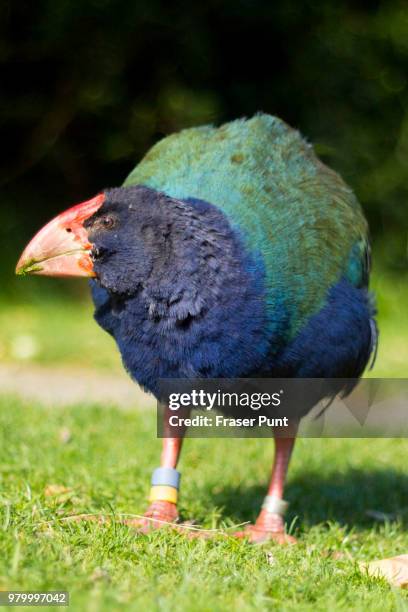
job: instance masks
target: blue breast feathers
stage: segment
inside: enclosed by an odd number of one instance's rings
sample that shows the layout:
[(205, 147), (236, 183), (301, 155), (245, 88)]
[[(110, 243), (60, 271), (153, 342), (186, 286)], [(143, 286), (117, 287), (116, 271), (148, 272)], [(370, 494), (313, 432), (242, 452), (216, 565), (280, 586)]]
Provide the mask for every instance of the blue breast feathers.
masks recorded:
[[(331, 287), (320, 310), (311, 315), (291, 340), (287, 330), (293, 327), (292, 317), (296, 315), (283, 295), (274, 295), (273, 321), (270, 315), (270, 295), (266, 292), (264, 265), (260, 255), (247, 252), (238, 232), (231, 227), (223, 214), (209, 204), (194, 200), (188, 200), (193, 212), (189, 222), (194, 226), (190, 239), (174, 243), (174, 252), (169, 255), (169, 269), (153, 275), (130, 295), (121, 295), (106, 291), (97, 281), (91, 281), (92, 295), (96, 308), (95, 317), (98, 323), (115, 338), (127, 370), (140, 385), (155, 394), (160, 378), (222, 378), (264, 376), (333, 378), (358, 377), (365, 368), (374, 344), (374, 312), (367, 289), (356, 287), (344, 278)], [(205, 219), (205, 225), (194, 225), (197, 220)]]
[[(222, 213), (210, 205), (201, 201), (189, 200), (188, 204), (197, 216), (188, 219), (192, 233), (187, 240), (175, 240), (174, 251), (168, 258), (169, 269), (150, 277), (130, 296), (109, 293), (96, 281), (91, 281), (92, 295), (96, 308), (95, 317), (98, 323), (115, 338), (127, 370), (136, 381), (151, 392), (156, 393), (159, 378), (208, 378), (242, 377), (262, 368), (273, 341), (267, 319), (263, 261), (258, 257), (247, 252), (238, 233), (232, 229)], [(275, 321), (275, 329), (280, 327), (279, 321)], [(286, 314), (282, 311), (282, 325)]]

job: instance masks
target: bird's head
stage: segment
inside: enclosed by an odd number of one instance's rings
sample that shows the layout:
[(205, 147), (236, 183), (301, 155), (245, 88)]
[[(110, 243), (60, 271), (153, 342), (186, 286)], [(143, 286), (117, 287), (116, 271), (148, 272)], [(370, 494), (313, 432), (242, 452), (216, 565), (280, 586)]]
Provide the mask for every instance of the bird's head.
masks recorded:
[(65, 277), (72, 276), (97, 277), (106, 288), (119, 293), (129, 293), (150, 274), (152, 267), (163, 262), (168, 254), (168, 238), (171, 213), (171, 199), (161, 193), (151, 189), (139, 186), (107, 189), (95, 197), (71, 208), (54, 218), (37, 233), (24, 250), (17, 264), (16, 273), (20, 275), (31, 274)]

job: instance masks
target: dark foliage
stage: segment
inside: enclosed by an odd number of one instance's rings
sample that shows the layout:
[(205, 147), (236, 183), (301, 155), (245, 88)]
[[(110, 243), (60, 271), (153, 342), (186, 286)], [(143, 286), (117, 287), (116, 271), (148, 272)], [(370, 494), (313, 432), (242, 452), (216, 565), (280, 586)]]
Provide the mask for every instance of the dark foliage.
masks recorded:
[(408, 8), (402, 0), (383, 2), (271, 2), (239, 0), (173, 3), (162, 0), (69, 0), (5, 1), (0, 5), (1, 100), (0, 105), (2, 154), (0, 238), (8, 267), (34, 229), (63, 207), (94, 194), (103, 187), (119, 185), (145, 151), (164, 135), (180, 128), (207, 122), (217, 123), (261, 110), (278, 115), (301, 130), (316, 147), (319, 154), (330, 165), (340, 171), (356, 191), (367, 212), (374, 237), (389, 266), (406, 268), (408, 177)]

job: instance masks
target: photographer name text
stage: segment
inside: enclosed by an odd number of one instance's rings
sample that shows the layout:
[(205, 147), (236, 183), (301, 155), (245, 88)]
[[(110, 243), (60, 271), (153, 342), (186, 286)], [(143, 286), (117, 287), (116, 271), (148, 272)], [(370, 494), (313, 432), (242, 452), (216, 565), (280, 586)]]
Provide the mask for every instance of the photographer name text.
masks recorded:
[(216, 415), (212, 416), (206, 415), (197, 415), (193, 417), (182, 417), (174, 414), (169, 417), (168, 421), (170, 426), (175, 428), (182, 427), (206, 427), (210, 428), (215, 427), (246, 427), (251, 428), (255, 426), (282, 427), (289, 427), (289, 422), (288, 417), (273, 418), (262, 415), (257, 415), (256, 417), (242, 418), (238, 418), (226, 417), (222, 415)]

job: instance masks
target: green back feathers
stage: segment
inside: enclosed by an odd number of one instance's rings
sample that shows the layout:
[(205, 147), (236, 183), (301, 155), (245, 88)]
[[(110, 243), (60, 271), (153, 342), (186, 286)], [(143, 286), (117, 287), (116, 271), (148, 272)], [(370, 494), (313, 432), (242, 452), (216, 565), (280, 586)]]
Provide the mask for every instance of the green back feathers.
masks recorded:
[(233, 226), (240, 229), (250, 250), (261, 253), (266, 267), (267, 296), (272, 324), (278, 305), (292, 313), (291, 335), (321, 306), (329, 288), (345, 275), (355, 284), (359, 284), (364, 271), (364, 252), (367, 240), (367, 225), (357, 200), (339, 176), (319, 161), (309, 144), (303, 140), (300, 134), (275, 117), (259, 114), (248, 120), (238, 120), (216, 128), (206, 126), (185, 130), (164, 139), (155, 145), (127, 178), (125, 185), (140, 184), (154, 188), (178, 199), (192, 197), (205, 200), (219, 207), (227, 216)]

